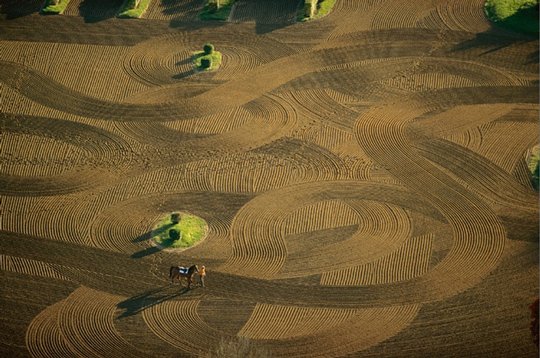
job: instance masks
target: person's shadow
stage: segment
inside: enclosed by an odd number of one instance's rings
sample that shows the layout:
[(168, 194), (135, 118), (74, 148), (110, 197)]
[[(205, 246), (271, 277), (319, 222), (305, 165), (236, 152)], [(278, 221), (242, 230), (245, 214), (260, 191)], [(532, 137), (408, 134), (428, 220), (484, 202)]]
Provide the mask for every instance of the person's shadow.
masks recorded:
[(145, 292), (131, 297), (121, 302), (117, 306), (117, 308), (125, 310), (117, 317), (119, 319), (131, 316), (140, 313), (146, 309), (163, 302), (188, 293), (190, 291), (187, 287), (182, 287), (179, 289), (177, 285), (167, 284), (165, 286), (159, 287)]

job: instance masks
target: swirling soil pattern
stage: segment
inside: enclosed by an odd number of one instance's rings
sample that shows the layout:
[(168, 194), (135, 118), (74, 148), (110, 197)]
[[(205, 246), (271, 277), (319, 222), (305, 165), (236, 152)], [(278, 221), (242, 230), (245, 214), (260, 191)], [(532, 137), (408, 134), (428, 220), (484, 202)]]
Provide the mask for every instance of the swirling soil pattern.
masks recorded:
[[(483, 14), (483, 0), (465, 1), (337, 0), (332, 13), (318, 20), (295, 22), (302, 0), (238, 0), (228, 21), (214, 23), (197, 20), (205, 1), (153, 1), (141, 20), (114, 19), (121, 1), (72, 0), (63, 16), (39, 16), (40, 0), (7, 1), (0, 5), (1, 195), (0, 254), (2, 322), (1, 357), (200, 357), (245, 355), (279, 357), (534, 357), (539, 353), (530, 336), (528, 307), (538, 295), (538, 200), (527, 164), (532, 148), (538, 144), (538, 38), (492, 27)], [(194, 214), (209, 223), (203, 242), (179, 252), (154, 245), (152, 229), (161, 218), (174, 210)], [(205, 288), (169, 282), (170, 265), (206, 265)], [(209, 41), (222, 53), (223, 64), (216, 72), (195, 72), (190, 57)]]

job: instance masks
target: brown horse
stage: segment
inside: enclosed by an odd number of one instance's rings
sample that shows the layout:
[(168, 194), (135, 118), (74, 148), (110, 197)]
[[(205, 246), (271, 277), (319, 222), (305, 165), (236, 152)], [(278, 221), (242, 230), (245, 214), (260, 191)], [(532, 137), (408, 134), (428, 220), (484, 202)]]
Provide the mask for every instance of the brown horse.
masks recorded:
[(170, 267), (170, 271), (169, 278), (171, 279), (171, 283), (174, 283), (174, 280), (177, 279), (182, 283), (182, 279), (186, 277), (188, 285), (188, 290), (193, 282), (193, 276), (194, 274), (200, 272), (198, 271), (198, 267), (197, 265), (193, 265), (188, 268), (177, 266), (172, 266)]

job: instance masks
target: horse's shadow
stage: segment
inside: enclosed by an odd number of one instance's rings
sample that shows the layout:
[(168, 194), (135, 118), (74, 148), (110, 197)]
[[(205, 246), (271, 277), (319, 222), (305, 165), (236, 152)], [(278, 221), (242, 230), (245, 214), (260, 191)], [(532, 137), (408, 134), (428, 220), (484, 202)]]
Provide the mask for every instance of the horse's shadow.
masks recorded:
[(129, 298), (117, 304), (117, 308), (124, 310), (118, 317), (118, 319), (129, 317), (139, 313), (153, 306), (182, 295), (187, 294), (190, 290), (185, 287), (179, 288), (175, 285), (167, 284), (167, 285), (153, 289)]

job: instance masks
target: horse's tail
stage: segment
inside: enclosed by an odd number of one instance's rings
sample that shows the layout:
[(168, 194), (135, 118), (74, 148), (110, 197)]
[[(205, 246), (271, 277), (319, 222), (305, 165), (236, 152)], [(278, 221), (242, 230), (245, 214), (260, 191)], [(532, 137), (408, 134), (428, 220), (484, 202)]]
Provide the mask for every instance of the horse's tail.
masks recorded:
[(170, 267), (169, 278), (171, 278), (172, 277), (174, 266), (172, 266)]

